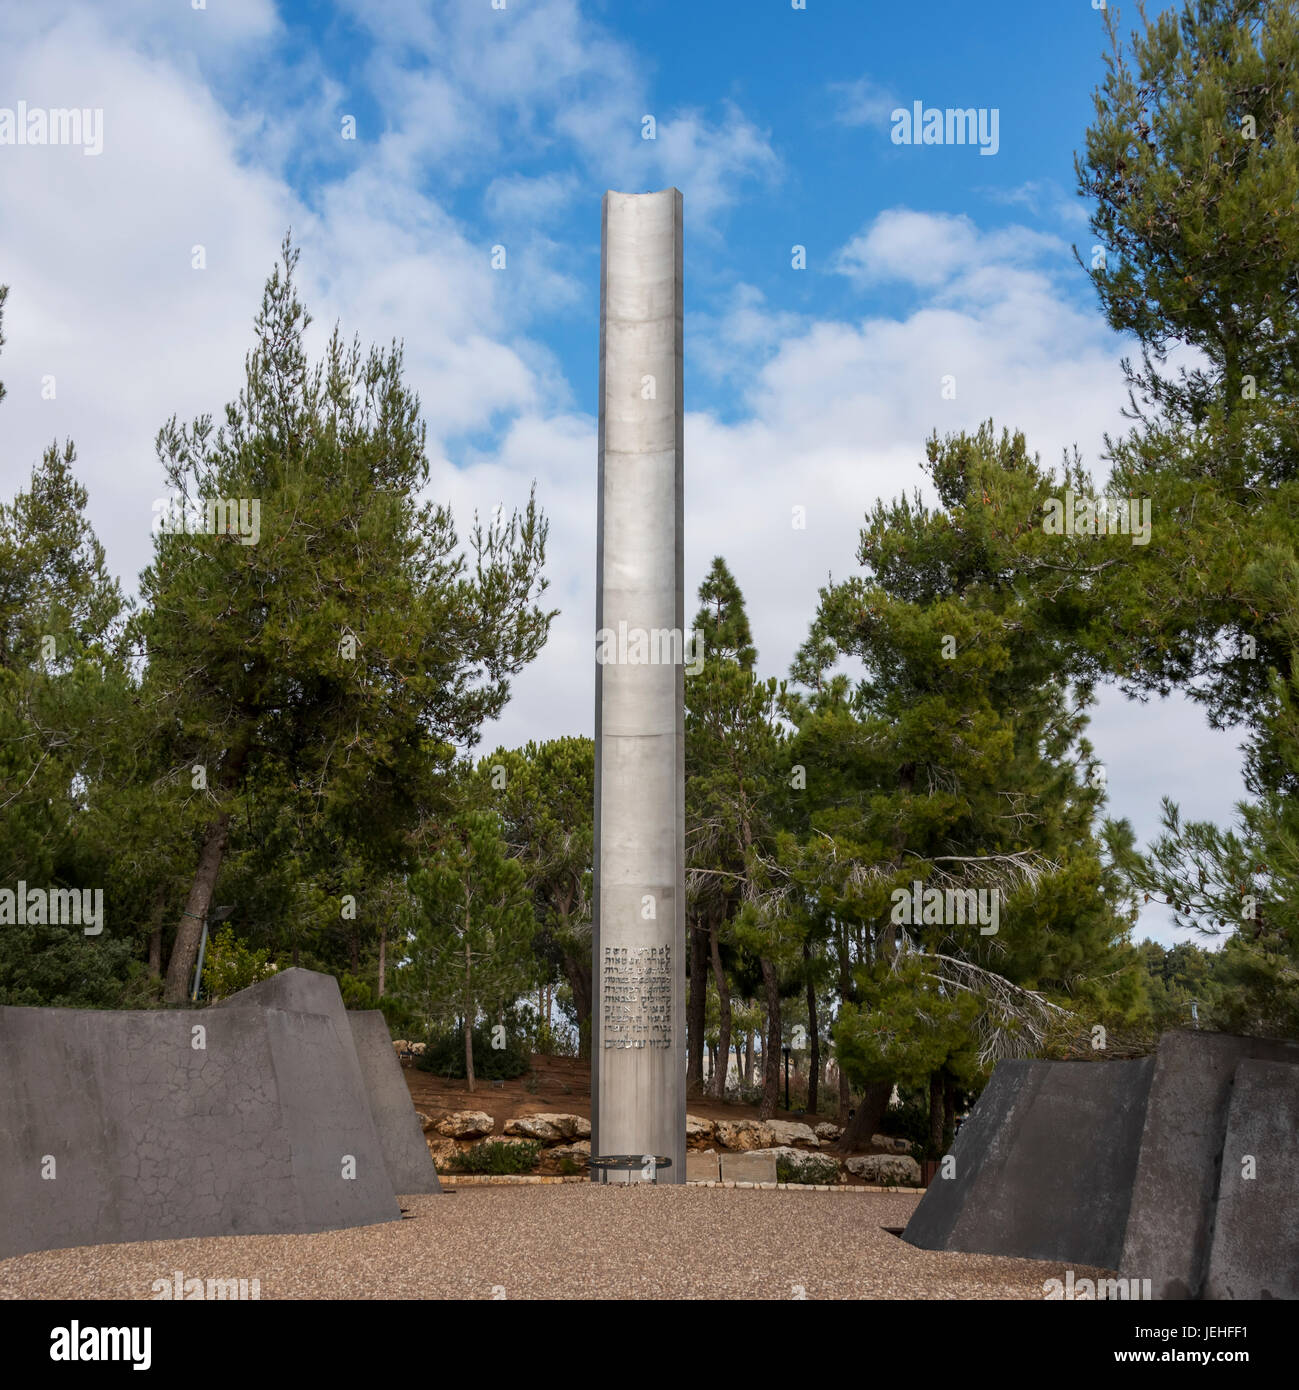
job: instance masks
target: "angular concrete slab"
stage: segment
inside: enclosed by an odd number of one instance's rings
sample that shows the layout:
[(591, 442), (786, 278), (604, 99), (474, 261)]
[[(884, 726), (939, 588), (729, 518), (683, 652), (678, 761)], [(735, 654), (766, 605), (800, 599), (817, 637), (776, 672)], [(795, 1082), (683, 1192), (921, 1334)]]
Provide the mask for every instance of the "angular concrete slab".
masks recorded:
[(1119, 1268), (1123, 1277), (1150, 1279), (1153, 1297), (1161, 1299), (1198, 1298), (1206, 1271), (1233, 1080), (1239, 1065), (1250, 1058), (1299, 1064), (1299, 1045), (1196, 1031), (1177, 1031), (1160, 1038), (1141, 1140), (1140, 1158), (1132, 1190), (1131, 1207)]
[(688, 1151), (686, 1157), (686, 1182), (697, 1182), (718, 1181), (720, 1177), (718, 1154)]
[(346, 1016), (333, 978), (295, 969), (207, 1010), (111, 1011), (0, 1007), (0, 1258), (31, 1250), (172, 1237), (317, 1231), (400, 1219)]
[(954, 1143), (955, 1176), (934, 1179), (906, 1227), (903, 1238), (920, 1248), (1027, 1257), (1115, 1268), (1121, 1251), (1153, 1062), (1001, 1062)]
[(428, 1194), (441, 1192), (437, 1173), (392, 1043), (391, 1035), (383, 1013), (376, 1011), (348, 1011), (346, 1017), (351, 1029), (365, 1090), (383, 1151), (385, 1163), (394, 1192), (398, 1194)]
[(750, 1153), (736, 1153), (720, 1155), (721, 1180), (725, 1181), (768, 1182), (774, 1183), (778, 1180), (775, 1156)]
[(1299, 1065), (1245, 1059), (1235, 1069), (1203, 1298), (1215, 1299), (1270, 1299), (1299, 1300), (1299, 1202), (1294, 1198), (1299, 1175)]

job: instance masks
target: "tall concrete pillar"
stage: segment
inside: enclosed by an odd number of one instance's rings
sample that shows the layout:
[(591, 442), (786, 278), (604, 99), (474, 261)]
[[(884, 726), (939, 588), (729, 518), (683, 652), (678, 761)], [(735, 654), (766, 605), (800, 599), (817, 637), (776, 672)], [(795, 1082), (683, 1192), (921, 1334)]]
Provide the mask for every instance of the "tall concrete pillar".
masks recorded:
[[(606, 193), (603, 208), (600, 348), (593, 971), (592, 1154), (669, 1157), (672, 1166), (654, 1170), (652, 1181), (685, 1182), (684, 664), (682, 320), (682, 198), (675, 188), (649, 194)], [(645, 1168), (608, 1173), (609, 1181), (646, 1181), (651, 1171)]]

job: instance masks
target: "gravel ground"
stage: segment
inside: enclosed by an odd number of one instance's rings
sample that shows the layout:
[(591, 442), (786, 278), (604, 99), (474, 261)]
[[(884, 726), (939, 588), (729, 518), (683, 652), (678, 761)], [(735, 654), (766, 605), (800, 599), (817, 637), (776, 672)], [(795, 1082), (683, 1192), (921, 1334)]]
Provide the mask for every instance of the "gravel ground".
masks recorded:
[[(919, 1197), (888, 1192), (853, 1195), (690, 1187), (558, 1185), (552, 1186), (464, 1188), (452, 1195), (402, 1197), (412, 1220), (311, 1235), (277, 1235), (173, 1240), (39, 1252), (0, 1261), (0, 1298), (152, 1298), (153, 1281), (181, 1270), (186, 1278), (259, 1278), (262, 1299), (669, 1299), (673, 1298), (782, 1299), (1042, 1299), (1042, 1281), (1063, 1274), (1063, 1266), (1008, 1258), (924, 1252), (907, 1245), (882, 1227), (904, 1225)], [(1098, 1271), (1078, 1269), (1074, 1277), (1096, 1277)]]

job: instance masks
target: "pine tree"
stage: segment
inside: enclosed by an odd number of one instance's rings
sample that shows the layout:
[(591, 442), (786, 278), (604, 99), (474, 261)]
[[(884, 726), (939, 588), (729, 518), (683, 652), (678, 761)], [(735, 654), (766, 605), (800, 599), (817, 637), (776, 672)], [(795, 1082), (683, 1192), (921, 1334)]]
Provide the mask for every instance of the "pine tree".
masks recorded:
[(458, 1017), (463, 1031), (468, 1089), (474, 1091), (473, 1029), (481, 1013), (490, 1016), (508, 1009), (535, 981), (533, 896), (523, 863), (509, 852), (500, 816), (475, 804), (483, 795), (477, 788), (440, 838), (427, 865), (410, 878), (414, 906), (409, 962), (402, 970), (401, 993), (434, 1018)]
[(429, 474), (418, 400), (404, 385), (401, 348), (363, 353), (334, 332), (321, 363), (310, 368), (303, 339), (310, 321), (293, 284), (297, 253), (286, 239), (281, 264), (267, 282), (242, 392), (216, 430), (208, 416), (182, 428), (174, 419), (161, 429), (156, 446), (173, 494), (200, 518), (200, 529), (163, 524), (142, 582), (145, 610), (134, 629), (147, 652), (146, 698), (158, 722), (187, 747), (187, 763), (202, 769), (208, 812), (167, 969), (166, 1000), (184, 999), (204, 921), (233, 832), (247, 835), (249, 799), (258, 796), (280, 825), (292, 826), (298, 881), (318, 874), (342, 838), (375, 884), (411, 862), (410, 833), (437, 808), (444, 745), (470, 746), (507, 700), (510, 678), (537, 654), (553, 615), (538, 607), (547, 526), (531, 500), (523, 515), (471, 532), (473, 560), (464, 559), (448, 509), (418, 500)]
[[(1146, 698), (1178, 688), (1203, 706), (1212, 726), (1247, 731), (1245, 781), (1251, 795), (1230, 832), (1181, 821), (1175, 807), (1167, 808), (1164, 833), (1144, 862), (1125, 856), (1135, 885), (1182, 910), (1180, 920), (1210, 934), (1232, 934), (1232, 961), (1254, 961), (1236, 974), (1240, 991), (1259, 986), (1256, 1000), (1237, 992), (1230, 1014), (1236, 1025), (1293, 1033), (1299, 1014), (1299, 931), (1291, 905), (1299, 892), (1294, 799), (1299, 789), (1299, 726), (1294, 717), (1299, 559), (1294, 518), (1299, 500), (1299, 201), (1299, 134), (1295, 120), (1295, 81), (1299, 66), (1299, 13), (1288, 0), (1190, 0), (1143, 23), (1125, 48), (1110, 19), (1112, 51), (1078, 168), (1080, 192), (1096, 201), (1091, 225), (1100, 249), (1090, 273), (1109, 322), (1140, 342), (1142, 365), (1126, 364), (1135, 426), (1123, 438), (1107, 440), (1112, 490), (1152, 499), (1153, 538), (1133, 560), (1078, 594), (1080, 607), (1092, 606), (1090, 643), (1130, 693)], [(1197, 349), (1203, 365), (1169, 371), (1167, 349), (1182, 343)]]

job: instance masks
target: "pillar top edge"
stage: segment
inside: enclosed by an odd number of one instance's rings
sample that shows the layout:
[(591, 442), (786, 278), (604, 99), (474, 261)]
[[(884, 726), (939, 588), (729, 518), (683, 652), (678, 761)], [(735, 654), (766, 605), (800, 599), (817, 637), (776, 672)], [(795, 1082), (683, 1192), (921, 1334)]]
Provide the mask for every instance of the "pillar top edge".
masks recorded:
[(604, 197), (605, 201), (612, 198), (631, 200), (648, 199), (662, 199), (670, 196), (678, 198), (682, 196), (680, 190), (673, 185), (662, 190), (637, 193), (624, 192), (610, 189), (605, 192)]

